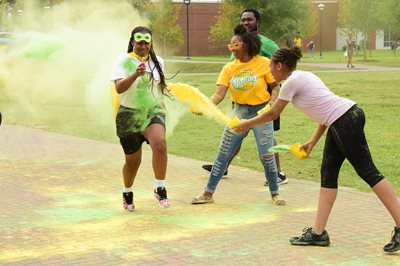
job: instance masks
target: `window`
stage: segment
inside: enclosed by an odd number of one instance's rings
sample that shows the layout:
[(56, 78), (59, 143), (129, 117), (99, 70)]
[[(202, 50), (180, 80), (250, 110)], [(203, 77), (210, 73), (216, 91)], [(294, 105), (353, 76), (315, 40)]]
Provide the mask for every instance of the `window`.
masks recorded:
[(384, 47), (390, 47), (392, 42), (395, 41), (396, 41), (396, 36), (390, 32), (385, 32), (384, 35)]

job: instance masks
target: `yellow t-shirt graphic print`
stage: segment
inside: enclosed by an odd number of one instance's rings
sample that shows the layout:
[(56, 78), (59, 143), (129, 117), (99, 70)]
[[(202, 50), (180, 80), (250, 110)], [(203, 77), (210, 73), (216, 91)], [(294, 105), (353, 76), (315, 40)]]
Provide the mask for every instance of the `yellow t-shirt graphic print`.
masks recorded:
[(235, 75), (234, 77), (230, 79), (230, 83), (231, 83), (233, 89), (236, 90), (244, 92), (248, 91), (252, 89), (253, 89), (254, 85), (258, 78), (256, 74), (251, 71), (247, 70), (244, 70)]
[(256, 56), (248, 62), (243, 63), (236, 59), (224, 66), (217, 81), (217, 85), (222, 85), (228, 87), (231, 94), (231, 100), (234, 102), (239, 104), (256, 105), (265, 103), (269, 101), (270, 95), (267, 90), (267, 84), (276, 82), (270, 72), (269, 63), (269, 59), (261, 56)]

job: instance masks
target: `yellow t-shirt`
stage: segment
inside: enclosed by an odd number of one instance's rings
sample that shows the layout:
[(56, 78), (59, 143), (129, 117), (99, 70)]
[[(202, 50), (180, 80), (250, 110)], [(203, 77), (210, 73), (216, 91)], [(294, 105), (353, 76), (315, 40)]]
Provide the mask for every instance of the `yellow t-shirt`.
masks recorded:
[(269, 58), (263, 57), (257, 55), (251, 60), (249, 62), (243, 63), (236, 59), (233, 61), (226, 64), (222, 70), (217, 81), (217, 85), (223, 85), (228, 87), (231, 94), (231, 100), (234, 102), (239, 104), (256, 105), (268, 102), (270, 98), (270, 95), (267, 90), (267, 84), (276, 82), (270, 72), (269, 63)]

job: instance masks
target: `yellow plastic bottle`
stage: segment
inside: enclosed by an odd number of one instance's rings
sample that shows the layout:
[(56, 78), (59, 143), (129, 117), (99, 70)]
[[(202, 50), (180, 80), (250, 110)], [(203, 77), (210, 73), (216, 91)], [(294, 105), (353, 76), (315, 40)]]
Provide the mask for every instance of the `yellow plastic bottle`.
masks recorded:
[(304, 159), (304, 158), (308, 157), (308, 155), (306, 151), (304, 149), (300, 148), (301, 146), (301, 144), (300, 143), (296, 143), (294, 144), (290, 147), (290, 151), (300, 160)]
[(229, 127), (232, 128), (238, 124), (240, 123), (240, 119), (236, 116), (234, 117), (233, 117), (229, 123)]

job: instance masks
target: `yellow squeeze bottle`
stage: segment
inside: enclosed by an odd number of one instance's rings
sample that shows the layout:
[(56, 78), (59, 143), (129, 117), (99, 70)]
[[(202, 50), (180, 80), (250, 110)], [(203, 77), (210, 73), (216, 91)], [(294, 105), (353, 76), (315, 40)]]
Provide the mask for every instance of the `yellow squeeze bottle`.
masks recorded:
[(300, 143), (296, 143), (294, 144), (290, 147), (290, 151), (300, 160), (301, 160), (305, 158), (309, 156), (308, 155), (307, 153), (304, 149), (300, 148), (301, 144)]
[(229, 127), (232, 128), (238, 124), (240, 123), (240, 119), (236, 116), (234, 117), (233, 117), (229, 123)]

